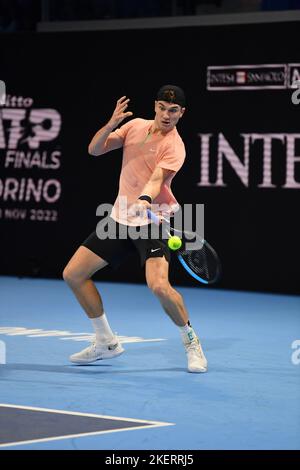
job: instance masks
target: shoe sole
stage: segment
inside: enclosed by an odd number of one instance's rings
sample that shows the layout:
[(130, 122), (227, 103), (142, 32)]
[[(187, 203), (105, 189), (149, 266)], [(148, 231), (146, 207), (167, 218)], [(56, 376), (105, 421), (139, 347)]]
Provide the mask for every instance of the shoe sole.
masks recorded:
[(106, 353), (105, 353), (100, 357), (99, 358), (87, 361), (88, 360), (78, 360), (69, 358), (71, 363), (78, 364), (88, 364), (96, 362), (102, 360), (114, 358), (119, 356), (125, 352), (126, 351), (122, 348), (123, 349), (119, 349), (118, 352), (113, 353), (115, 354), (106, 355)]
[(188, 369), (188, 372), (193, 373), (203, 373), (207, 372), (207, 368), (203, 369)]

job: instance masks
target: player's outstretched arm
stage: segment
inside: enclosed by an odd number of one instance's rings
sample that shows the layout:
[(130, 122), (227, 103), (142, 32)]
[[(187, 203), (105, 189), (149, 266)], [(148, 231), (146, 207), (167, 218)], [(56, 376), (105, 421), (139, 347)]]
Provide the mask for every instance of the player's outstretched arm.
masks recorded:
[(102, 127), (94, 136), (91, 141), (88, 147), (88, 154), (96, 156), (101, 155), (107, 152), (121, 147), (123, 143), (122, 139), (114, 133), (114, 135), (110, 135), (115, 128), (126, 118), (132, 116), (132, 112), (126, 110), (128, 106), (129, 98), (123, 96), (118, 100), (114, 111), (110, 119), (107, 124)]

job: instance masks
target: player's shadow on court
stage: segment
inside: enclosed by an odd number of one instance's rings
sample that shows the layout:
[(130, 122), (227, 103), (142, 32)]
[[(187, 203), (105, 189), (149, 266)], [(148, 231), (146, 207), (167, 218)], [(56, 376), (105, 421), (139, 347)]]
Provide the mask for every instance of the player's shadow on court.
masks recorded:
[(55, 373), (70, 374), (91, 375), (95, 375), (95, 373), (124, 374), (136, 373), (165, 372), (185, 372), (187, 368), (181, 367), (158, 368), (146, 369), (141, 367), (140, 369), (115, 369), (117, 365), (106, 364), (102, 364), (72, 365), (58, 366), (35, 364), (24, 364), (20, 363), (14, 364), (9, 364), (1, 365), (0, 370), (0, 377), (6, 374), (4, 372), (21, 371), (38, 372)]

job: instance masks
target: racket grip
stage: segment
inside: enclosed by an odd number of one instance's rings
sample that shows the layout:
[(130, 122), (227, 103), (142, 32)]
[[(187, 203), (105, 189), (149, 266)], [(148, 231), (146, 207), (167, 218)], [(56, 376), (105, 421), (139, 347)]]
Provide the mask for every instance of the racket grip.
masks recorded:
[(149, 219), (153, 221), (156, 225), (160, 225), (160, 218), (149, 209), (147, 209), (147, 215)]

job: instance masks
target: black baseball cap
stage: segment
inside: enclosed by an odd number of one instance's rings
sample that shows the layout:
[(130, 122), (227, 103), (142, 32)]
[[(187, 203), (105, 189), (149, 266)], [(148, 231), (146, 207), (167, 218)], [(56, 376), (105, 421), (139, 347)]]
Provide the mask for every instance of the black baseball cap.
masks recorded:
[(165, 85), (161, 87), (157, 93), (157, 100), (165, 101), (171, 103), (177, 104), (181, 106), (182, 107), (184, 107), (186, 102), (185, 98), (185, 94), (183, 90), (179, 87), (174, 85)]

